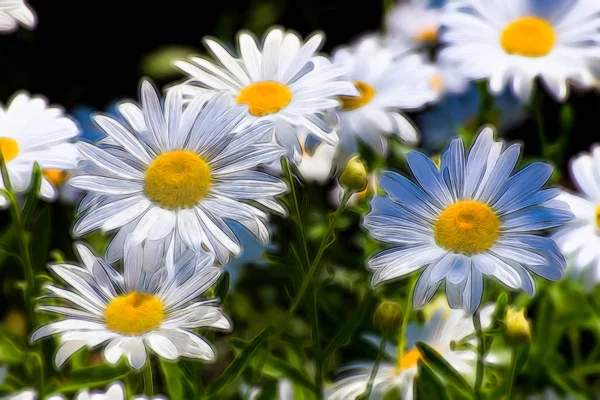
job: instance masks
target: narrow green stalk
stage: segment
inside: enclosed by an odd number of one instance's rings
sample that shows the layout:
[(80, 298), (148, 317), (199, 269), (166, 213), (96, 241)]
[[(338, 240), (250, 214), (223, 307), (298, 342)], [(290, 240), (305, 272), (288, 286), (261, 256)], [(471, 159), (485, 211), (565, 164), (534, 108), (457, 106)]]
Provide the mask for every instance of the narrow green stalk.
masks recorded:
[(146, 395), (153, 395), (154, 393), (153, 377), (152, 370), (152, 365), (151, 358), (149, 355), (146, 365), (143, 370), (144, 391)]
[(474, 313), (472, 318), (476, 333), (477, 339), (477, 360), (476, 377), (474, 389), (475, 393), (475, 399), (479, 400), (483, 398), (482, 396), (481, 389), (483, 381), (484, 373), (484, 366), (485, 346), (483, 333), (480, 318), (479, 309)]
[(507, 400), (512, 400), (513, 396), (513, 390), (515, 382), (516, 376), (517, 362), (519, 350), (519, 345), (515, 344), (512, 349), (511, 356), (511, 365), (510, 370), (511, 372), (510, 377), (510, 381), (508, 391), (508, 395)]
[[(310, 261), (307, 242), (299, 206), (298, 196), (295, 185), (292, 171), (291, 166), (288, 160), (285, 157), (282, 162), (290, 185), (290, 188), (294, 204), (294, 210), (295, 216), (298, 222), (298, 228), (305, 258), (305, 263), (307, 269), (310, 264)], [(305, 269), (302, 267), (302, 271), (304, 274)]]
[(406, 332), (411, 313), (412, 313), (412, 300), (414, 291), (418, 278), (419, 277), (413, 277), (411, 282), (409, 284), (409, 291), (407, 295), (407, 301), (404, 310), (404, 317), (402, 325), (401, 324), (398, 340), (397, 353), (398, 357), (402, 357), (405, 351), (406, 341)]
[(371, 371), (367, 385), (365, 390), (362, 395), (359, 396), (359, 399), (363, 400), (367, 400), (371, 393), (374, 383), (375, 378), (379, 369), (380, 364), (384, 354), (385, 354), (385, 349), (387, 342), (387, 335), (384, 334), (380, 343), (376, 360)]
[(536, 122), (538, 138), (540, 144), (542, 157), (546, 159), (550, 159), (550, 146), (548, 141), (545, 135), (545, 129), (541, 93), (539, 88), (534, 88), (534, 93), (533, 93), (530, 107)]

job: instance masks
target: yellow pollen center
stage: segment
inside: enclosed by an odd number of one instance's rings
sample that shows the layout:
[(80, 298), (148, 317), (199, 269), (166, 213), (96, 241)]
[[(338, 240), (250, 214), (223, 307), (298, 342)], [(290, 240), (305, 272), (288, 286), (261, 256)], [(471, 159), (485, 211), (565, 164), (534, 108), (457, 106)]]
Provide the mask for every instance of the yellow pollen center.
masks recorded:
[(595, 217), (596, 227), (600, 229), (600, 206), (599, 204), (596, 208), (595, 213)]
[(19, 146), (17, 142), (13, 139), (4, 137), (5, 138), (0, 138), (0, 151), (4, 157), (4, 161), (7, 163), (14, 159), (18, 155), (19, 151)]
[(417, 33), (416, 38), (418, 41), (423, 42), (434, 42), (437, 40), (438, 34), (438, 26), (428, 26), (430, 27), (426, 27)]
[(251, 115), (259, 117), (279, 112), (287, 106), (292, 101), (292, 92), (288, 87), (280, 83), (272, 81), (264, 81), (251, 84), (241, 90), (236, 100), (238, 104), (246, 104)]
[(397, 361), (395, 371), (397, 375), (402, 371), (404, 371), (416, 367), (419, 360), (422, 360), (422, 356), (420, 352), (417, 348), (412, 348), (400, 357), (399, 357)]
[(56, 188), (61, 187), (69, 175), (67, 171), (59, 169), (44, 169), (43, 172), (44, 177)]
[(354, 81), (354, 85), (359, 92), (359, 96), (339, 96), (338, 99), (341, 104), (341, 108), (345, 111), (352, 111), (362, 107), (371, 102), (375, 95), (375, 89), (370, 85), (364, 82), (356, 80), (358, 81)]
[(444, 81), (441, 75), (437, 74), (436, 75), (432, 75), (429, 79), (429, 83), (432, 88), (436, 91), (441, 91), (444, 87)]
[(175, 150), (161, 154), (150, 164), (145, 173), (145, 193), (148, 198), (162, 207), (168, 209), (173, 209), (189, 208), (195, 205), (208, 194), (212, 184), (211, 168), (205, 160), (194, 152), (187, 150)]
[(164, 319), (164, 306), (160, 299), (153, 295), (145, 293), (133, 292), (115, 298), (108, 304), (104, 312), (104, 317), (107, 328), (113, 332), (128, 336), (137, 336), (151, 331), (159, 327)]
[(486, 251), (493, 246), (499, 235), (501, 222), (499, 218), (491, 207), (484, 203), (471, 200), (461, 200), (449, 206), (440, 213), (434, 224), (434, 239), (439, 246), (447, 250), (457, 253), (461, 253), (469, 255), (481, 253)]
[(557, 38), (554, 29), (550, 23), (538, 17), (530, 16), (525, 16), (512, 21), (502, 31), (500, 40), (503, 48), (508, 54), (518, 55), (528, 57), (541, 57), (550, 53), (554, 46)]

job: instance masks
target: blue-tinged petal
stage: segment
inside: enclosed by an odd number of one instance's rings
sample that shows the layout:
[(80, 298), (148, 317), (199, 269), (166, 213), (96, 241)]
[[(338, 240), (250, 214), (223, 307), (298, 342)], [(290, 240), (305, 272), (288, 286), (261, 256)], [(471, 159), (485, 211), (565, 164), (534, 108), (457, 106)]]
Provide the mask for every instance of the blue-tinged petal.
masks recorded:
[(444, 206), (452, 203), (452, 197), (435, 164), (426, 156), (419, 152), (413, 151), (407, 155), (407, 160), (410, 168), (413, 174), (423, 189), (431, 196), (434, 203), (438, 208), (444, 208)]
[(520, 145), (512, 145), (501, 154), (493, 169), (485, 183), (485, 185), (482, 189), (479, 199), (484, 202), (491, 203), (502, 193), (501, 189), (506, 181), (509, 177), (514, 169), (519, 157), (520, 151)]
[(471, 262), (469, 258), (463, 255), (457, 255), (449, 271), (446, 279), (453, 284), (457, 284), (466, 280), (467, 276), (471, 269)]
[(378, 215), (376, 214), (388, 215), (409, 221), (413, 224), (418, 225), (427, 230), (430, 226), (427, 221), (423, 219), (401, 204), (397, 203), (390, 199), (380, 196), (375, 196), (371, 202), (372, 212), (368, 215)]
[(507, 203), (500, 209), (495, 208), (494, 204), (491, 206), (496, 209), (497, 213), (502, 216), (504, 214), (514, 212), (525, 208), (531, 206), (542, 204), (547, 202), (555, 198), (561, 194), (561, 190), (557, 188), (552, 188), (548, 189), (545, 189), (538, 191), (529, 197), (520, 199), (516, 198), (511, 201)]
[(383, 242), (405, 245), (417, 245), (431, 242), (431, 232), (426, 230), (419, 226), (412, 224), (408, 221), (394, 217), (381, 215), (367, 215), (364, 221), (364, 225), (369, 231), (372, 237)]
[(443, 255), (442, 249), (435, 249), (428, 245), (405, 247), (398, 247), (382, 251), (369, 260), (369, 267), (375, 271), (372, 280), (372, 285), (376, 285), (381, 282), (402, 277), (415, 271), (429, 264)]
[(454, 200), (458, 200), (462, 198), (463, 188), (465, 176), (465, 155), (463, 143), (461, 139), (454, 139), (451, 143), (448, 150), (443, 154), (441, 162), (441, 172), (446, 184), (453, 196)]
[(504, 215), (502, 219), (502, 230), (505, 232), (526, 232), (553, 228), (572, 220), (574, 217), (570, 210), (558, 207), (562, 202), (549, 201), (543, 206), (533, 206), (511, 213)]
[(423, 306), (428, 302), (429, 302), (437, 290), (441, 282), (432, 282), (430, 274), (431, 274), (431, 267), (426, 268), (419, 278), (415, 287), (413, 297), (413, 305), (415, 308), (419, 308)]
[(451, 252), (447, 252), (445, 256), (430, 266), (430, 278), (432, 282), (438, 282), (445, 278), (448, 274), (452, 267), (455, 261), (455, 257), (459, 256)]
[(552, 167), (547, 164), (538, 162), (529, 165), (508, 179), (499, 193), (500, 197), (493, 207), (497, 210), (503, 210), (507, 204), (511, 203), (515, 204), (530, 197), (548, 181), (552, 173)]
[(550, 280), (556, 280), (562, 278), (566, 265), (566, 260), (555, 241), (549, 238), (533, 235), (524, 234), (522, 235), (510, 235), (510, 239), (516, 239), (525, 246), (543, 256), (547, 261), (547, 263), (541, 266), (537, 265), (523, 265), (523, 267), (536, 274)]
[(480, 303), (483, 290), (483, 281), (481, 273), (477, 269), (469, 267), (465, 276), (461, 281), (454, 283), (448, 280), (446, 282), (446, 294), (450, 308), (461, 309), (470, 314), (474, 313), (478, 307)]
[(478, 187), (485, 173), (488, 158), (493, 142), (493, 133), (492, 129), (484, 129), (478, 136), (469, 153), (466, 166), (467, 173), (465, 179), (465, 185), (463, 195), (466, 198), (472, 198)]
[(502, 258), (491, 253), (488, 253), (488, 259), (494, 266), (494, 271), (492, 275), (496, 278), (501, 282), (510, 288), (517, 289), (521, 287), (522, 283), (521, 278), (517, 271), (509, 264)]
[(430, 219), (434, 219), (437, 213), (431, 201), (430, 197), (412, 182), (403, 176), (397, 173), (389, 171), (385, 171), (382, 175), (379, 182), (381, 186), (388, 194), (391, 198), (400, 203), (409, 209), (422, 216)]

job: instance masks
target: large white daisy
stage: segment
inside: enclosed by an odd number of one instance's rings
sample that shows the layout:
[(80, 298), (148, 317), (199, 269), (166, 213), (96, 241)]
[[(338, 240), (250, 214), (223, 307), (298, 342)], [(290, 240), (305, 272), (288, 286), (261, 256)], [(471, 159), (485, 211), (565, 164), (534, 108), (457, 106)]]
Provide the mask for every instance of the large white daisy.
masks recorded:
[(339, 80), (344, 76), (344, 71), (332, 65), (326, 58), (316, 55), (323, 40), (323, 35), (315, 34), (303, 44), (297, 34), (279, 29), (271, 29), (266, 36), (260, 49), (254, 37), (248, 33), (242, 32), (238, 37), (240, 58), (234, 57), (216, 41), (211, 39), (205, 39), (206, 45), (222, 65), (216, 65), (206, 59), (194, 57), (188, 62), (179, 61), (174, 64), (189, 75), (189, 80), (184, 84), (175, 88), (192, 97), (209, 95), (215, 92), (226, 92), (233, 103), (245, 104), (248, 108), (250, 120), (267, 120), (275, 124), (274, 134), (277, 141), (288, 150), (288, 156), (295, 161), (299, 161), (302, 153), (298, 134), (305, 129), (328, 144), (336, 144), (337, 135), (323, 115), (325, 111), (331, 110), (339, 105), (337, 97), (358, 95), (357, 91), (349, 81)]
[(562, 101), (569, 95), (568, 81), (580, 87), (591, 87), (595, 82), (590, 63), (596, 62), (600, 56), (600, 3), (592, 0), (582, 0), (543, 2), (531, 0), (472, 0), (459, 2), (442, 19), (444, 29), (441, 40), (448, 46), (439, 54), (441, 62), (454, 64), (465, 74), (474, 79), (488, 79), (490, 89), (495, 93), (500, 93), (507, 84), (522, 101), (529, 101), (535, 77), (539, 77), (545, 86), (556, 99)]
[(416, 46), (421, 46), (434, 44), (438, 38), (438, 33), (441, 23), (441, 18), (443, 14), (443, 4), (437, 4), (445, 2), (437, 0), (411, 0), (400, 2), (386, 15), (386, 29), (387, 39), (392, 43), (411, 43)]
[(279, 212), (284, 210), (273, 198), (286, 190), (285, 183), (267, 174), (253, 170), (257, 164), (276, 161), (285, 153), (277, 144), (257, 142), (272, 130), (272, 125), (262, 121), (249, 126), (244, 122), (248, 112), (243, 105), (232, 105), (225, 94), (206, 101), (200, 98), (183, 107), (181, 95), (178, 91), (169, 91), (163, 108), (155, 90), (149, 82), (143, 82), (141, 89), (141, 110), (136, 104), (127, 102), (120, 105), (118, 109), (129, 125), (128, 127), (107, 116), (96, 116), (95, 120), (109, 137), (98, 145), (79, 142), (83, 160), (80, 173), (69, 181), (76, 188), (90, 192), (79, 206), (83, 216), (74, 227), (75, 235), (82, 235), (97, 229), (104, 231), (119, 230), (107, 253), (109, 261), (121, 258), (125, 244), (133, 246), (143, 245), (160, 258), (169, 245), (182, 243), (196, 251), (211, 251), (221, 263), (227, 263), (231, 253), (239, 254), (240, 244), (225, 220), (235, 220), (247, 228), (263, 242), (268, 243), (267, 214), (248, 202), (252, 201)]
[[(417, 372), (418, 361), (422, 359), (422, 355), (415, 345), (417, 341), (423, 341), (432, 347), (455, 369), (462, 374), (471, 377), (473, 376), (476, 356), (472, 350), (451, 350), (452, 343), (457, 342), (475, 332), (472, 319), (461, 310), (446, 311), (446, 307), (438, 306), (436, 312), (422, 327), (416, 324), (410, 324), (407, 328), (407, 350), (400, 355), (394, 345), (386, 346), (386, 360), (381, 363), (375, 377), (370, 399), (380, 399), (388, 392), (395, 388), (399, 389), (404, 400), (412, 400), (414, 382)], [(354, 364), (345, 368), (346, 372), (343, 378), (333, 383), (327, 394), (327, 400), (348, 400), (355, 399), (365, 391), (373, 366), (371, 362)], [(489, 305), (482, 308), (480, 316), (484, 328), (490, 324), (494, 306)], [(378, 347), (380, 339), (370, 336), (366, 338)], [(488, 361), (494, 360), (494, 356), (489, 356)]]
[(437, 69), (426, 63), (422, 55), (410, 52), (401, 54), (396, 50), (383, 46), (379, 37), (369, 36), (364, 38), (352, 47), (339, 49), (333, 53), (333, 63), (348, 71), (348, 78), (352, 79), (360, 95), (355, 97), (341, 97), (341, 106), (337, 112), (340, 123), (338, 131), (341, 145), (347, 153), (355, 152), (359, 138), (379, 153), (384, 153), (387, 147), (387, 135), (396, 135), (410, 143), (415, 143), (418, 137), (416, 129), (399, 110), (416, 110), (437, 99), (439, 95), (439, 75)]
[(571, 163), (571, 177), (581, 192), (580, 196), (563, 191), (559, 198), (569, 205), (575, 216), (574, 220), (566, 224), (553, 235), (563, 253), (569, 258), (576, 271), (582, 273), (584, 282), (590, 288), (600, 282), (600, 147), (595, 146), (592, 150), (592, 154), (583, 154), (573, 159)]
[[(77, 167), (78, 152), (76, 146), (72, 141), (79, 133), (78, 127), (72, 120), (65, 116), (62, 109), (54, 106), (48, 106), (48, 102), (42, 97), (32, 97), (22, 92), (14, 97), (6, 108), (0, 107), (0, 150), (6, 163), (11, 183), (15, 192), (20, 193), (27, 191), (31, 183), (33, 167), (36, 161), (44, 169), (51, 169), (70, 170)], [(56, 191), (46, 176), (42, 179), (41, 192), (42, 197), (50, 200), (56, 198)], [(0, 207), (6, 207), (8, 203), (4, 196), (0, 196)], [(5, 188), (4, 183), (0, 180), (0, 187)]]
[(107, 343), (103, 353), (108, 363), (115, 364), (124, 354), (133, 368), (141, 369), (147, 361), (146, 345), (161, 357), (173, 360), (183, 357), (214, 361), (215, 353), (209, 344), (190, 330), (197, 328), (230, 329), (230, 322), (213, 301), (197, 301), (196, 299), (216, 282), (220, 274), (220, 269), (212, 266), (215, 259), (208, 253), (185, 252), (174, 264), (173, 268), (163, 267), (152, 273), (143, 269), (144, 256), (139, 248), (132, 248), (126, 254), (124, 260), (124, 275), (118, 272), (102, 258), (96, 257), (84, 244), (77, 244), (76, 249), (84, 265), (60, 264), (49, 265), (50, 269), (73, 289), (66, 290), (53, 285), (46, 286), (50, 296), (66, 300), (71, 305), (65, 306), (41, 305), (40, 310), (64, 315), (66, 319), (43, 326), (32, 335), (33, 341), (55, 334), (59, 335), (61, 346), (55, 355), (55, 363), (58, 368), (74, 353), (84, 347), (93, 348)]
[(16, 30), (20, 24), (30, 29), (35, 28), (37, 21), (36, 15), (31, 7), (27, 3), (25, 0), (0, 0), (0, 32), (10, 33)]
[(534, 293), (534, 282), (531, 273), (553, 280), (560, 279), (567, 263), (553, 239), (541, 236), (544, 230), (557, 227), (571, 220), (573, 216), (564, 202), (555, 199), (561, 191), (557, 189), (542, 189), (552, 173), (552, 166), (542, 163), (533, 163), (512, 175), (519, 158), (520, 146), (515, 144), (503, 149), (503, 142), (494, 142), (492, 130), (488, 128), (480, 133), (470, 151), (466, 155), (462, 139), (454, 139), (442, 157), (440, 169), (422, 153), (412, 152), (407, 155), (409, 167), (418, 184), (395, 172), (384, 172), (379, 183), (388, 196), (376, 196), (372, 202), (372, 210), (365, 218), (364, 224), (374, 238), (395, 246), (374, 256), (368, 263), (374, 274), (371, 283), (376, 284), (423, 270), (416, 285), (413, 300), (415, 307), (421, 307), (431, 299), (440, 285), (445, 282), (446, 293), (450, 306), (473, 312), (477, 309), (483, 292), (483, 275), (493, 276), (511, 289), (524, 289), (529, 295)]

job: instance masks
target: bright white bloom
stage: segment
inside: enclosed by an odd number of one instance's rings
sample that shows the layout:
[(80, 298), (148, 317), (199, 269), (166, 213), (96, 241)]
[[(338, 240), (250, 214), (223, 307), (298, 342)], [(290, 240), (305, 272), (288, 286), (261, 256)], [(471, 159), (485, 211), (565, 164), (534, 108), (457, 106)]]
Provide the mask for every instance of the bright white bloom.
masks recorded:
[(315, 55), (321, 46), (323, 39), (323, 34), (315, 34), (303, 44), (297, 34), (273, 28), (265, 37), (261, 49), (252, 35), (242, 32), (238, 37), (239, 59), (233, 56), (217, 42), (211, 39), (204, 40), (207, 46), (222, 66), (216, 65), (206, 59), (194, 57), (189, 62), (179, 61), (174, 64), (189, 75), (189, 80), (183, 85), (175, 88), (192, 97), (209, 95), (216, 92), (227, 92), (232, 103), (246, 104), (248, 108), (250, 120), (270, 121), (275, 125), (274, 134), (276, 139), (288, 152), (288, 157), (299, 163), (302, 154), (299, 136), (305, 129), (328, 144), (333, 145), (337, 143), (337, 135), (323, 115), (326, 111), (331, 110), (340, 105), (336, 97), (358, 95), (357, 91), (350, 82), (340, 80), (345, 72), (331, 65), (326, 58)]
[(195, 255), (191, 252), (184, 253), (171, 268), (167, 265), (153, 273), (143, 270), (143, 255), (139, 248), (133, 248), (124, 255), (124, 275), (118, 272), (103, 259), (95, 256), (84, 244), (78, 244), (76, 248), (84, 265), (59, 264), (49, 265), (50, 269), (73, 289), (65, 290), (52, 285), (45, 286), (51, 296), (69, 301), (70, 306), (39, 306), (40, 310), (64, 315), (66, 319), (39, 328), (32, 336), (32, 341), (58, 333), (62, 344), (56, 354), (55, 363), (58, 368), (74, 353), (84, 347), (93, 348), (108, 343), (104, 349), (104, 357), (110, 363), (115, 365), (124, 354), (135, 369), (142, 369), (147, 359), (146, 346), (162, 357), (172, 360), (185, 357), (211, 361), (215, 360), (215, 353), (209, 344), (191, 331), (197, 327), (230, 330), (230, 322), (212, 300), (196, 302), (196, 298), (217, 282), (221, 269), (212, 266), (215, 259), (207, 253)]
[(534, 291), (533, 273), (554, 281), (563, 275), (566, 262), (557, 245), (552, 239), (541, 236), (541, 231), (559, 226), (572, 219), (573, 215), (564, 202), (555, 199), (561, 192), (557, 189), (542, 189), (552, 174), (552, 166), (542, 163), (533, 163), (512, 174), (519, 159), (520, 146), (515, 144), (503, 149), (503, 142), (494, 142), (492, 130), (488, 128), (481, 132), (467, 155), (461, 138), (453, 140), (448, 149), (442, 156), (440, 169), (423, 153), (412, 152), (407, 155), (407, 161), (418, 185), (398, 173), (384, 172), (379, 183), (388, 196), (376, 196), (371, 203), (373, 209), (365, 218), (364, 224), (374, 238), (396, 246), (375, 255), (369, 262), (369, 266), (374, 272), (372, 283), (377, 284), (422, 270), (413, 295), (414, 307), (421, 307), (431, 299), (440, 285), (444, 283), (449, 304), (453, 308), (462, 308), (472, 313), (477, 309), (483, 292), (483, 275), (493, 276), (512, 290), (521, 289), (532, 295)]
[(400, 2), (389, 12), (386, 18), (386, 28), (388, 39), (391, 43), (408, 42), (418, 46), (435, 43), (438, 38), (438, 32), (441, 22), (443, 11), (442, 7), (436, 5), (432, 5), (433, 0), (410, 0)]
[(277, 144), (257, 142), (272, 130), (272, 125), (266, 122), (257, 123), (251, 126), (244, 123), (247, 113), (245, 106), (231, 105), (227, 96), (221, 95), (207, 101), (198, 98), (183, 108), (181, 94), (176, 91), (169, 91), (163, 108), (155, 90), (146, 80), (141, 87), (141, 109), (134, 103), (119, 104), (119, 111), (128, 123), (128, 127), (107, 116), (96, 116), (95, 120), (109, 137), (97, 146), (83, 142), (79, 143), (84, 162), (78, 175), (69, 181), (75, 188), (92, 192), (79, 204), (83, 216), (73, 228), (77, 236), (99, 229), (105, 232), (120, 229), (107, 250), (107, 259), (112, 262), (122, 257), (125, 247), (142, 245), (159, 260), (168, 248), (183, 244), (197, 252), (210, 251), (222, 263), (227, 263), (231, 253), (239, 254), (241, 245), (225, 221), (232, 220), (239, 222), (266, 244), (269, 240), (266, 213), (247, 203), (252, 201), (279, 212), (285, 212), (274, 198), (286, 190), (285, 183), (267, 174), (253, 170), (256, 165), (276, 161), (285, 153)]
[[(2, 397), (0, 400), (36, 400), (37, 398), (37, 393), (35, 390), (31, 389), (27, 389), (17, 393)], [(56, 400), (54, 399), (48, 399), (51, 400)]]
[(361, 39), (354, 47), (338, 49), (333, 55), (333, 64), (348, 71), (348, 78), (352, 79), (360, 95), (356, 97), (341, 97), (341, 106), (337, 112), (340, 122), (339, 132), (341, 145), (346, 153), (355, 153), (359, 138), (379, 153), (385, 153), (387, 146), (387, 135), (396, 135), (410, 143), (416, 143), (418, 136), (415, 128), (398, 110), (416, 110), (437, 99), (439, 95), (439, 76), (436, 68), (426, 63), (422, 55), (410, 52), (398, 56), (395, 50), (383, 46), (378, 37), (371, 36)]
[[(394, 345), (388, 345), (386, 349), (387, 360), (380, 364), (369, 399), (380, 399), (387, 392), (395, 388), (399, 389), (404, 400), (412, 400), (414, 380), (417, 373), (418, 361), (422, 359), (421, 352), (414, 346), (418, 340), (426, 343), (437, 351), (450, 365), (460, 373), (469, 377), (474, 375), (476, 355), (472, 350), (451, 350), (451, 342), (457, 342), (474, 333), (474, 328), (470, 317), (460, 310), (447, 311), (446, 307), (437, 307), (435, 314), (421, 327), (415, 324), (410, 324), (407, 328), (407, 337), (406, 350), (400, 355)], [(346, 376), (333, 384), (327, 395), (327, 400), (351, 400), (364, 393), (373, 367), (373, 362), (353, 364), (345, 368), (347, 372)], [(490, 324), (494, 306), (489, 305), (482, 308), (480, 316), (484, 328)], [(379, 338), (368, 337), (370, 341), (379, 348)], [(494, 358), (490, 357), (488, 362)]]
[(332, 177), (332, 172), (334, 168), (334, 161), (337, 150), (337, 146), (333, 146), (323, 142), (319, 143), (314, 146), (307, 146), (307, 140), (304, 140), (302, 147), (302, 158), (300, 162), (297, 166), (299, 172), (305, 181), (310, 182), (324, 183)]
[(473, 79), (488, 79), (491, 92), (500, 93), (508, 85), (521, 100), (527, 102), (531, 94), (535, 78), (540, 77), (542, 82), (557, 100), (563, 101), (567, 98), (569, 90), (568, 81), (580, 87), (591, 87), (595, 81), (590, 67), (600, 56), (600, 34), (597, 29), (600, 24), (600, 3), (592, 0), (582, 0), (546, 2), (531, 0), (471, 0), (457, 3), (453, 11), (445, 14), (442, 20), (445, 27), (441, 40), (448, 46), (440, 53), (440, 60), (457, 66), (465, 74)]
[(19, 23), (30, 29), (34, 29), (37, 23), (37, 19), (35, 14), (31, 7), (29, 7), (25, 0), (0, 0), (0, 32), (8, 33), (13, 32), (18, 29)]
[[(293, 388), (291, 382), (287, 380), (283, 379), (278, 382), (277, 400), (293, 400)], [(242, 395), (246, 395), (246, 391), (250, 390), (248, 397), (249, 400), (257, 400), (261, 398), (262, 390), (261, 388), (251, 388), (249, 389), (247, 385), (242, 385)]]
[[(31, 97), (26, 94), (22, 93), (16, 95), (5, 109), (0, 106), (0, 149), (6, 162), (10, 180), (15, 192), (20, 193), (26, 192), (31, 183), (31, 178), (35, 161), (39, 164), (42, 169), (48, 169), (70, 170), (77, 167), (78, 152), (76, 146), (72, 141), (79, 133), (77, 126), (72, 120), (65, 116), (62, 109), (48, 106), (48, 101), (41, 97)], [(41, 192), (42, 197), (50, 200), (56, 198), (56, 191), (48, 179), (46, 174), (42, 181)], [(7, 207), (8, 201), (4, 196), (0, 196), (0, 207)], [(0, 177), (0, 187), (5, 187)]]
[[(75, 396), (74, 400), (126, 400), (125, 393), (123, 386), (119, 381), (110, 385), (106, 392), (99, 392), (95, 391), (91, 392), (88, 390), (84, 390), (80, 392)], [(161, 400), (165, 398), (160, 396), (150, 398), (150, 399), (144, 396), (135, 396), (133, 400)], [(48, 400), (60, 400), (65, 399), (61, 396), (56, 396)]]
[(583, 154), (573, 159), (571, 165), (571, 173), (573, 181), (581, 191), (581, 195), (576, 195), (563, 191), (559, 198), (569, 205), (571, 210), (575, 216), (574, 220), (564, 226), (553, 235), (563, 253), (568, 256), (575, 270), (582, 273), (586, 285), (590, 288), (600, 282), (600, 147), (595, 146), (592, 150), (592, 154)]

